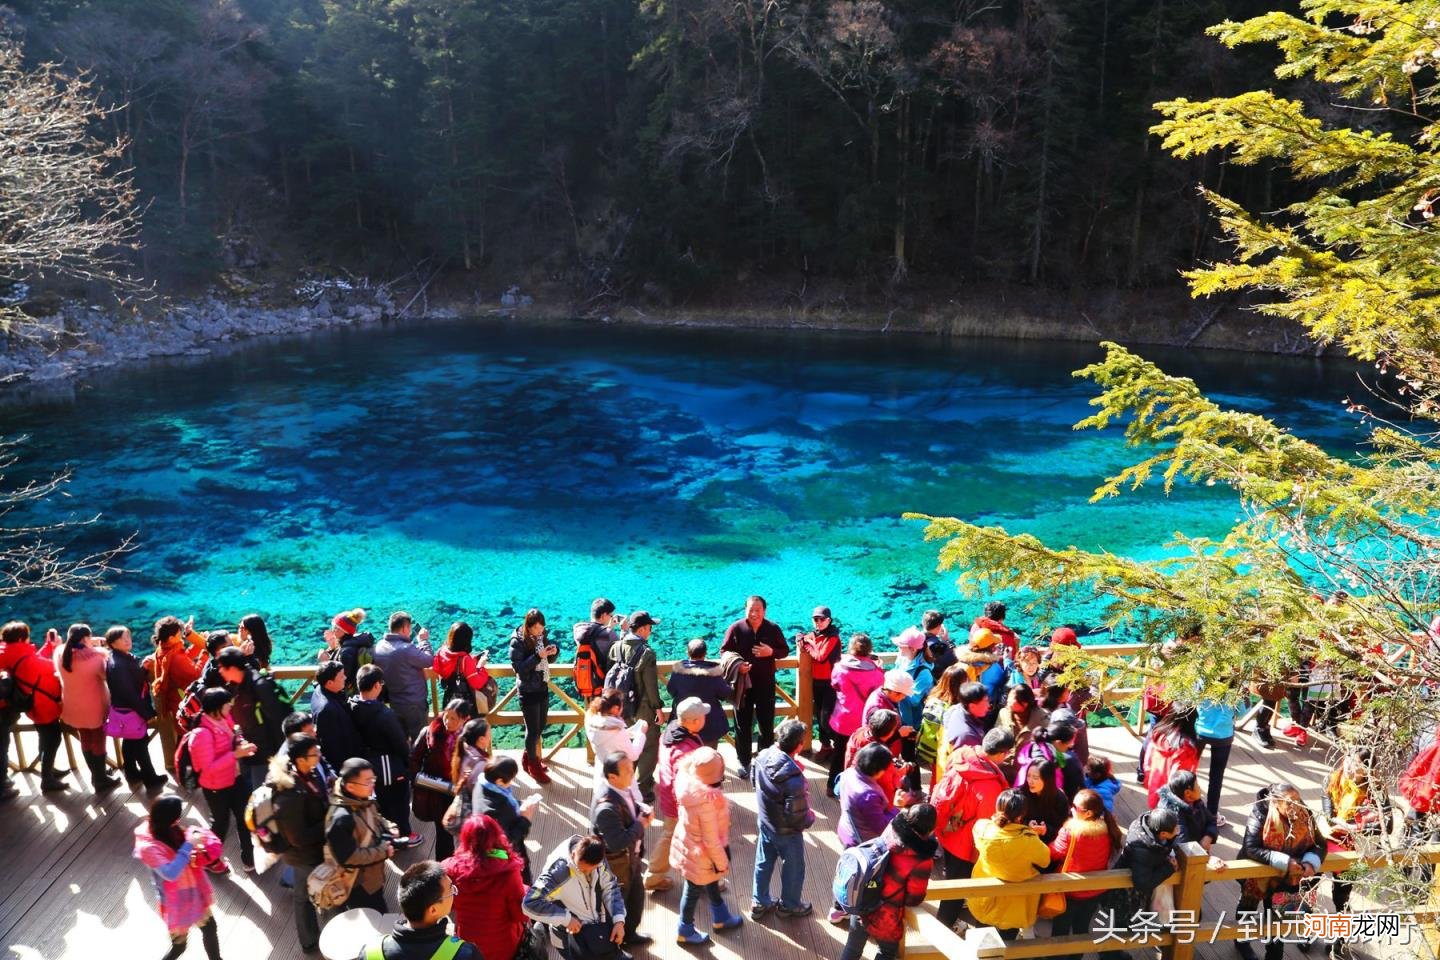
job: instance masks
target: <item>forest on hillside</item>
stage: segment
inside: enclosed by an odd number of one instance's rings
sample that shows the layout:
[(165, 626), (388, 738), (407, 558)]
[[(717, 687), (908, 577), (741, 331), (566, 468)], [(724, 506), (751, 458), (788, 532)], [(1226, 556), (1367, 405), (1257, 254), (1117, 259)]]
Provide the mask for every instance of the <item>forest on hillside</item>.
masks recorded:
[[(1194, 189), (1201, 181), (1261, 210), (1284, 205), (1289, 184), (1273, 166), (1170, 159), (1150, 133), (1156, 100), (1180, 96), (1198, 99), (1275, 85), (1273, 52), (1228, 50), (1204, 33), (1206, 26), (1288, 4), (1257, 0), (12, 0), (2, 17), (31, 62), (56, 61), (91, 74), (145, 205), (140, 269), (165, 283), (204, 283), (230, 266), (337, 266), (384, 271), (419, 262), (462, 275), (522, 277), (617, 300), (659, 290), (667, 300), (713, 297), (752, 277), (838, 278), (874, 293), (923, 282), (1029, 285), (1045, 290), (1180, 288), (1179, 269), (1223, 256), (1212, 214)], [(1286, 94), (1305, 101), (1311, 92), (1299, 81)], [(1358, 112), (1348, 123), (1394, 122)]]

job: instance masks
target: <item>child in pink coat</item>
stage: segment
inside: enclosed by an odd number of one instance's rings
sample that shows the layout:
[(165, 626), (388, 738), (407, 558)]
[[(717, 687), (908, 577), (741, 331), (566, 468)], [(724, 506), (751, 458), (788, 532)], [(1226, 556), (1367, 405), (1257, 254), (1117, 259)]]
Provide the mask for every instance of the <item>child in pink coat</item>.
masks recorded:
[(175, 960), (185, 952), (191, 927), (199, 926), (208, 960), (220, 960), (218, 931), (211, 910), (215, 898), (205, 868), (220, 860), (223, 849), (221, 842), (211, 831), (198, 827), (184, 828), (180, 822), (184, 807), (178, 797), (164, 796), (155, 801), (147, 819), (135, 828), (133, 855), (149, 868), (159, 900), (159, 911), (168, 928), (172, 945), (163, 960)]

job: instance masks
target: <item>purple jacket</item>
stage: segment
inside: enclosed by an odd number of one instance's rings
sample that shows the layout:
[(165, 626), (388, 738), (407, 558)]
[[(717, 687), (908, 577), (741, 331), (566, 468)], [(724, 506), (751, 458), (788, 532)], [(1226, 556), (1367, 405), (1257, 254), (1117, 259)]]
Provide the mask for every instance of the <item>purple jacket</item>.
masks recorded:
[(879, 836), (895, 816), (896, 811), (882, 789), (875, 780), (860, 773), (856, 767), (850, 767), (843, 771), (839, 780), (839, 791), (842, 812), (837, 831), (843, 846), (848, 848)]

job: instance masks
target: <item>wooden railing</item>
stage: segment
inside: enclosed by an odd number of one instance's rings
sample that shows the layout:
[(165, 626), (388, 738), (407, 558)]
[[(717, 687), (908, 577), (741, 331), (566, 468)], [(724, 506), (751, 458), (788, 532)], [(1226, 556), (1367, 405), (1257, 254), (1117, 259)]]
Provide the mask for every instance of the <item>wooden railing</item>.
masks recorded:
[[(1154, 933), (1127, 939), (1102, 938), (1087, 934), (1005, 942), (994, 928), (972, 928), (962, 937), (940, 922), (935, 914), (926, 909), (910, 910), (904, 952), (906, 957), (942, 956), (950, 960), (1025, 960), (1161, 947), (1166, 960), (1191, 960), (1198, 945), (1255, 938), (1254, 928), (1212, 919), (1207, 922), (1202, 912), (1206, 884), (1281, 876), (1282, 870), (1248, 859), (1226, 860), (1224, 869), (1212, 868), (1205, 850), (1193, 842), (1179, 845), (1176, 857), (1179, 869), (1161, 885), (1175, 887), (1174, 910), (1186, 919), (1183, 932)], [(1109, 870), (1086, 873), (1057, 873), (1022, 882), (1008, 883), (997, 879), (941, 880), (931, 882), (925, 900), (932, 902), (978, 897), (1036, 896), (1048, 893), (1134, 888), (1128, 870)], [(1373, 867), (1440, 863), (1440, 844), (1433, 843), (1369, 856), (1352, 851), (1330, 853), (1321, 865), (1320, 873), (1341, 873), (1357, 865)], [(1118, 927), (1131, 918), (1116, 918)]]
[[(809, 749), (814, 716), (810, 658), (804, 654), (777, 660), (777, 717), (798, 717), (808, 724), (804, 748)], [(547, 714), (547, 724), (564, 726), (561, 737), (550, 746), (547, 758), (571, 743), (584, 727), (584, 706), (556, 681), (574, 676), (573, 663), (557, 663), (550, 666), (550, 690), (560, 703)], [(1138, 728), (1130, 723), (1125, 710), (1140, 692), (1140, 688), (1122, 686), (1124, 675), (1110, 676), (1111, 671), (1096, 670), (1096, 709), (1105, 709), (1137, 738), (1143, 734), (1143, 718)], [(500, 682), (503, 692), (486, 716), (495, 726), (522, 725), (525, 719), (520, 711), (508, 709), (517, 692), (513, 681), (505, 691), (503, 680), (514, 678), (515, 671), (509, 663), (487, 663), (487, 671)], [(272, 676), (293, 686), (297, 706), (302, 706), (314, 679), (316, 664), (271, 667)], [(35, 730), (32, 724), (18, 723), (14, 726), (15, 758), (10, 767), (18, 772), (33, 772), (38, 758), (27, 760), (19, 734)], [(1125, 659), (1149, 649), (1143, 644), (1109, 644), (1084, 647), (1086, 652)], [(431, 716), (441, 709), (438, 676), (427, 670)], [(66, 728), (64, 742), (71, 770), (76, 768), (72, 731)], [(679, 661), (660, 661), (658, 665), (661, 687)], [(119, 740), (115, 741), (111, 765), (120, 766)], [(794, 677), (793, 687), (789, 689), (780, 681), (782, 673)], [(876, 654), (885, 663), (893, 662), (895, 653)], [(734, 707), (726, 704), (726, 714), (733, 719)]]

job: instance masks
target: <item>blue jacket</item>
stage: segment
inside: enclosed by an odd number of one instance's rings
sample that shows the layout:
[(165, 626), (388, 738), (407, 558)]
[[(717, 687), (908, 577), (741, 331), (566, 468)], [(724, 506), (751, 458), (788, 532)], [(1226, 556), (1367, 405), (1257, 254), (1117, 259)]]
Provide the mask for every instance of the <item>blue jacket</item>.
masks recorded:
[(399, 634), (388, 634), (373, 647), (373, 661), (383, 672), (391, 704), (397, 707), (429, 708), (429, 690), (425, 671), (433, 665), (434, 654), (428, 643), (417, 643)]
[(815, 822), (816, 817), (809, 804), (808, 787), (804, 773), (795, 761), (773, 744), (762, 751), (751, 768), (751, 779), (755, 786), (760, 827), (773, 835), (793, 835), (801, 833)]
[(906, 670), (914, 680), (914, 689), (911, 695), (900, 702), (898, 708), (902, 725), (908, 725), (918, 730), (921, 725), (925, 698), (934, 685), (934, 677), (930, 665), (923, 657), (918, 656), (906, 666)]
[(1107, 811), (1113, 814), (1115, 798), (1122, 789), (1122, 783), (1113, 776), (1104, 780), (1098, 781), (1092, 781), (1089, 777), (1085, 777), (1084, 782), (1085, 787), (1093, 790), (1101, 796)]
[(1215, 739), (1226, 739), (1234, 736), (1234, 724), (1236, 716), (1236, 709), (1234, 705), (1210, 700), (1202, 700), (1196, 709), (1195, 729), (1199, 736)]

